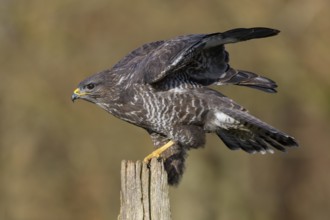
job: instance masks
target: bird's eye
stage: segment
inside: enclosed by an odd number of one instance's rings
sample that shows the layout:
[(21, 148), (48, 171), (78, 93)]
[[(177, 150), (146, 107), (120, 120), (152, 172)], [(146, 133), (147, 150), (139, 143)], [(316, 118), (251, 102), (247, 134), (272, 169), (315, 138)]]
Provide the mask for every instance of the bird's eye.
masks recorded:
[(86, 85), (87, 89), (91, 90), (96, 86), (92, 83), (88, 84), (87, 87)]

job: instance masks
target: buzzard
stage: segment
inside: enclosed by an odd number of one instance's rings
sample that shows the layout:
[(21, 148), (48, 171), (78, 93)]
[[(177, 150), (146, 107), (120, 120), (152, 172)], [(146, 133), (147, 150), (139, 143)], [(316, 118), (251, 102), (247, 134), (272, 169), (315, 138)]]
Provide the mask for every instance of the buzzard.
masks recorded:
[(275, 93), (277, 85), (274, 81), (251, 72), (232, 68), (229, 64), (229, 55), (224, 46), (225, 44), (273, 36), (279, 33), (279, 30), (261, 27), (254, 28), (241, 28), (229, 30), (221, 33), (184, 35), (172, 39), (153, 42), (145, 44), (131, 52), (110, 69), (99, 72), (81, 81), (72, 96), (72, 100), (81, 99), (94, 103), (118, 118), (145, 129), (150, 135), (156, 150), (145, 158), (145, 163), (153, 157), (162, 157), (168, 176), (168, 184), (174, 185), (178, 183), (184, 171), (184, 163), (188, 149), (204, 147), (206, 133), (215, 133), (225, 144), (231, 150), (241, 149), (249, 153), (272, 153), (274, 149), (285, 152), (288, 147), (298, 146), (295, 139), (253, 116), (245, 109), (219, 92), (208, 87), (212, 85), (238, 85), (253, 88), (270, 93)]

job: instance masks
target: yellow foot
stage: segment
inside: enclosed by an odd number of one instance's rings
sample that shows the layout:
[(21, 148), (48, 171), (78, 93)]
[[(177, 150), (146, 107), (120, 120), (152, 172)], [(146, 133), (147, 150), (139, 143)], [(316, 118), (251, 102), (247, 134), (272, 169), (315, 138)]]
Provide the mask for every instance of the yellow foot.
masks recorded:
[(167, 149), (176, 143), (174, 141), (170, 141), (161, 147), (157, 149), (148, 155), (144, 158), (143, 162), (147, 163), (153, 158), (159, 158), (161, 154), (162, 153)]

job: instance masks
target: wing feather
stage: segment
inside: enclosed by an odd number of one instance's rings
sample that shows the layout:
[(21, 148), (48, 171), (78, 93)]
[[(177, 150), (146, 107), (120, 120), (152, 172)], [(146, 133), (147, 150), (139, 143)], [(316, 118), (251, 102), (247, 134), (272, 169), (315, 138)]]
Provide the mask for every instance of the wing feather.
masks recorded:
[(257, 27), (259, 28), (242, 28), (230, 30), (222, 33), (202, 34), (196, 34), (181, 36), (168, 40), (149, 43), (142, 46), (133, 51), (116, 64), (113, 68), (118, 72), (125, 74), (130, 74), (129, 78), (133, 81), (137, 81), (154, 85), (159, 84), (168, 84), (169, 81), (178, 80), (176, 77), (185, 79), (188, 84), (198, 84), (202, 86), (230, 84), (241, 85), (259, 89), (268, 92), (275, 92), (276, 84), (271, 80), (253, 73), (247, 71), (235, 70), (228, 65), (229, 57), (228, 53), (225, 49), (224, 44), (233, 43), (257, 38), (261, 38), (276, 35), (279, 31), (273, 29)]
[(161, 81), (166, 77), (173, 74), (180, 74), (184, 73), (189, 75), (191, 79), (198, 81), (202, 80), (214, 83), (223, 78), (222, 76), (229, 68), (228, 62), (229, 60), (228, 53), (225, 51), (224, 44), (233, 43), (257, 38), (261, 38), (276, 35), (279, 31), (267, 28), (240, 28), (227, 31), (228, 32), (197, 35), (191, 35), (181, 36), (168, 41), (147, 57), (146, 62), (145, 82), (152, 84)]

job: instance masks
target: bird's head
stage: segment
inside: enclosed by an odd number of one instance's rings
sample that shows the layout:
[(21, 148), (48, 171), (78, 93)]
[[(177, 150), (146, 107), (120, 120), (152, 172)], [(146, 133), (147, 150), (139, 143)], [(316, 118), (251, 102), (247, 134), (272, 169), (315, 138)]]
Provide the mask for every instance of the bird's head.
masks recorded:
[(87, 78), (81, 82), (80, 82), (78, 86), (74, 91), (71, 97), (71, 99), (73, 102), (78, 99), (81, 99), (97, 104), (103, 101), (103, 99), (104, 99), (109, 96), (109, 91), (107, 84), (108, 81), (105, 79), (107, 78), (105, 72), (101, 72)]

